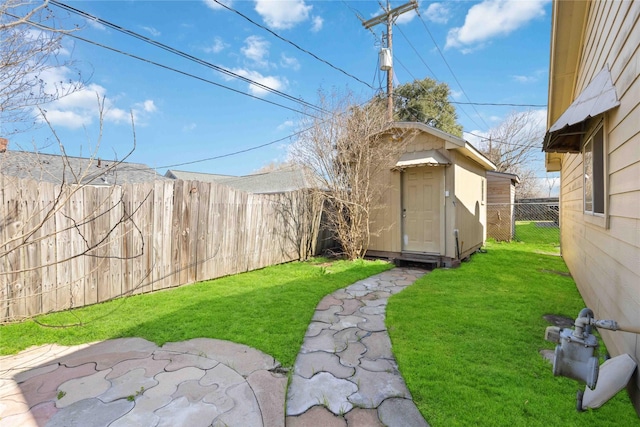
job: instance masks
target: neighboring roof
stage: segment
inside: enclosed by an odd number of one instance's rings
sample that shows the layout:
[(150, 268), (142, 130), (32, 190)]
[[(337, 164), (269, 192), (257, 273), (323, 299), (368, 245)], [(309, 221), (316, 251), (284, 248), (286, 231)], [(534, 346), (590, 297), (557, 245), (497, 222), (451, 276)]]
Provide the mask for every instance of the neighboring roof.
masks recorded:
[(183, 180), (196, 180), (206, 182), (216, 182), (228, 186), (237, 190), (259, 194), (279, 193), (309, 188), (318, 188), (322, 186), (318, 181), (313, 179), (311, 175), (303, 170), (298, 168), (293, 169), (279, 170), (271, 172), (236, 177), (232, 176), (180, 171), (168, 170), (165, 176)]
[(459, 151), (464, 155), (482, 166), (487, 171), (495, 170), (496, 166), (486, 157), (468, 142), (461, 138), (443, 131), (419, 122), (394, 122), (391, 128), (406, 129), (413, 129), (433, 135), (444, 140), (446, 149)]
[(620, 105), (609, 69), (606, 65), (593, 79), (588, 85), (550, 128), (545, 136), (543, 146), (543, 151), (570, 152), (580, 152), (581, 137), (584, 132), (582, 124), (585, 120), (603, 113)]
[(427, 150), (425, 151), (404, 153), (396, 164), (395, 166), (400, 169), (409, 167), (428, 166), (450, 165), (451, 163), (449, 159), (437, 150)]
[(8, 150), (0, 155), (0, 174), (49, 182), (57, 184), (109, 185), (131, 183), (139, 183), (167, 179), (158, 174), (147, 165), (134, 163), (112, 161), (95, 158), (85, 158), (21, 151)]
[(167, 170), (164, 176), (168, 178), (174, 179), (195, 181), (208, 182), (223, 182), (227, 180), (231, 180), (239, 178), (237, 176), (214, 174), (196, 172), (173, 170)]
[(510, 179), (512, 182), (512, 184), (517, 184), (521, 183), (519, 177), (515, 174), (493, 171), (487, 171), (487, 177), (493, 176), (494, 177), (499, 178)]

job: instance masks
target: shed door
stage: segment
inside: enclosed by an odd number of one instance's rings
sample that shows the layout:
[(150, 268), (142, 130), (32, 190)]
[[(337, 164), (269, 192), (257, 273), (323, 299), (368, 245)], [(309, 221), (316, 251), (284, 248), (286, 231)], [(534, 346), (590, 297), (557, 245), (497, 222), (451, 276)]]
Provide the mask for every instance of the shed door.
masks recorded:
[(429, 167), (408, 168), (402, 173), (402, 232), (403, 236), (402, 251), (434, 253), (440, 254), (441, 224), (442, 206), (440, 202), (441, 195), (442, 178), (444, 167)]

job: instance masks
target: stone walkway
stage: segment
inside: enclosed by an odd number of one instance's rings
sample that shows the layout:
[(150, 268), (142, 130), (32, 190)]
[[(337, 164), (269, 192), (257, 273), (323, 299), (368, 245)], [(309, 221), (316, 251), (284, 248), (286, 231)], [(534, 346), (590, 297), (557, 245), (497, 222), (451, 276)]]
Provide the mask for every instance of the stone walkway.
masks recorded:
[(388, 298), (412, 284), (425, 271), (403, 268), (396, 268), (350, 285), (324, 298), (317, 308), (294, 366), (287, 395), (287, 378), (274, 358), (255, 349), (226, 341), (200, 338), (178, 343), (167, 343), (161, 347), (141, 338), (127, 338), (69, 347), (46, 345), (28, 349), (16, 355), (0, 357), (0, 427), (211, 427), (226, 426), (259, 427), (325, 427), (428, 426), (418, 411), (397, 368), (384, 322)]
[(390, 296), (403, 290), (425, 273), (421, 270), (402, 268), (396, 268), (355, 283), (326, 297), (321, 301), (309, 326), (300, 352), (295, 363), (287, 398), (287, 427), (339, 426), (394, 427), (428, 426), (416, 407), (399, 371), (391, 349), (391, 343), (384, 323), (387, 301)]
[(135, 427), (284, 426), (284, 407), (287, 379), (285, 375), (277, 373), (279, 365), (272, 357), (246, 346), (225, 341), (209, 339), (195, 339), (178, 343), (168, 343), (161, 347), (140, 338), (125, 338), (71, 347), (49, 345), (31, 348), (17, 355), (0, 358), (0, 427)]

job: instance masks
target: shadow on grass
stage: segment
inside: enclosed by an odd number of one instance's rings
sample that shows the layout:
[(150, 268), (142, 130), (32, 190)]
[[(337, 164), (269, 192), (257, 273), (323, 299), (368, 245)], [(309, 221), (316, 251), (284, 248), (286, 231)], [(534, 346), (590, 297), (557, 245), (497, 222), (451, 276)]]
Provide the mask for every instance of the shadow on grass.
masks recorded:
[(141, 337), (160, 345), (200, 337), (223, 339), (254, 347), (274, 357), (286, 367), (293, 364), (316, 306), (325, 295), (359, 280), (388, 269), (387, 265), (376, 263), (351, 264), (339, 271), (332, 272), (330, 268), (301, 263), (297, 265), (284, 265), (145, 295), (140, 295), (80, 309), (41, 317), (42, 322), (54, 325), (83, 322), (83, 326), (63, 328), (44, 328), (30, 321), (20, 324), (3, 326), (0, 335), (0, 346), (4, 353), (19, 351), (29, 346), (53, 342), (65, 345), (71, 345), (115, 338)]
[(603, 426), (640, 425), (626, 394), (622, 393), (599, 410), (581, 414), (575, 412), (575, 394), (580, 385), (573, 380), (553, 376), (551, 366), (539, 353), (541, 349), (552, 349), (555, 345), (544, 340), (544, 330), (549, 325), (542, 317), (548, 313), (574, 318), (584, 304), (571, 277), (556, 273), (568, 271), (561, 257), (539, 253), (536, 245), (510, 243), (489, 245), (487, 253), (474, 255), (469, 262), (454, 270), (437, 270), (421, 278), (412, 286), (391, 298), (387, 310), (387, 323), (399, 367), (422, 414), (432, 426), (502, 425), (525, 426), (581, 426), (585, 424)]

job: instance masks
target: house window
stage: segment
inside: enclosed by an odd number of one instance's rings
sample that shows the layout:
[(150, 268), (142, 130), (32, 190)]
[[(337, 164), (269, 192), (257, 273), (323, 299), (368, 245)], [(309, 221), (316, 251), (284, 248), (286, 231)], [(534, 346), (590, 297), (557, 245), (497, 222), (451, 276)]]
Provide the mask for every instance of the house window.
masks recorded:
[(588, 139), (583, 148), (584, 180), (584, 209), (586, 213), (605, 215), (605, 160), (604, 137), (603, 125), (600, 125), (597, 129)]

